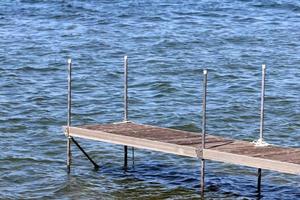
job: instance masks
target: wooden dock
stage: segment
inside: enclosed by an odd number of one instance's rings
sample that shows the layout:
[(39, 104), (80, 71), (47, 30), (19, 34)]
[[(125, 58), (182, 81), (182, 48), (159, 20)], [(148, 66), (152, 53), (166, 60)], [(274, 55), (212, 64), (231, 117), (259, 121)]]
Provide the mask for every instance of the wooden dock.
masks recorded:
[(206, 107), (207, 85), (207, 70), (203, 71), (204, 78), (203, 85), (202, 114), (202, 132), (198, 133), (140, 124), (128, 121), (128, 63), (127, 56), (124, 56), (124, 118), (123, 122), (109, 124), (73, 126), (71, 124), (71, 108), (72, 104), (71, 97), (72, 90), (71, 85), (71, 80), (72, 63), (70, 59), (68, 61), (68, 114), (67, 126), (63, 128), (67, 139), (67, 165), (68, 173), (70, 173), (71, 163), (71, 144), (74, 143), (93, 164), (95, 168), (99, 168), (98, 165), (78, 143), (75, 138), (82, 138), (122, 145), (124, 146), (124, 167), (127, 168), (127, 162), (128, 146), (132, 148), (134, 154), (134, 148), (138, 148), (151, 150), (195, 158), (201, 159), (201, 176), (200, 180), (201, 190), (201, 197), (204, 198), (205, 184), (205, 161), (209, 160), (222, 162), (257, 168), (257, 191), (260, 196), (261, 191), (262, 169), (271, 170), (291, 174), (300, 175), (300, 148), (292, 148), (270, 145), (265, 142), (263, 133), (264, 127), (264, 110), (265, 82), (266, 66), (262, 65), (261, 103), (260, 118), (260, 128), (259, 137), (256, 142), (250, 142), (210, 135), (206, 134)]
[(190, 157), (223, 162), (275, 171), (300, 175), (300, 148), (286, 148), (269, 145), (270, 146), (258, 147), (250, 142), (228, 139), (211, 135), (206, 135), (206, 148), (201, 152), (201, 133), (197, 133), (158, 127), (154, 126), (137, 124), (130, 122), (122, 122), (118, 123), (101, 125), (89, 125), (74, 127), (70, 127), (70, 135), (73, 137), (77, 137), (116, 144), (138, 148), (151, 150)]

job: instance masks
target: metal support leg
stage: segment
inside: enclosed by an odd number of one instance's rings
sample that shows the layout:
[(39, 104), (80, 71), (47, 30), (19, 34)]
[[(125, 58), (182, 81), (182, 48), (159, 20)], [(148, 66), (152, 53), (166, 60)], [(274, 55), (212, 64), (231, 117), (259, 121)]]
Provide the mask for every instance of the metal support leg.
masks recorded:
[(72, 60), (70, 59), (68, 59), (68, 104), (67, 113), (68, 113), (67, 120), (67, 172), (70, 173), (71, 165), (71, 138), (70, 134), (71, 118), (71, 107), (72, 103), (71, 102), (72, 92), (71, 88), (72, 78)]
[(82, 152), (94, 166), (94, 167), (96, 170), (99, 169), (99, 165), (95, 163), (92, 159), (84, 150), (74, 138), (73, 137), (71, 138), (74, 143)]
[(261, 168), (258, 168), (258, 172), (257, 177), (258, 175), (257, 179), (258, 177), (257, 181), (258, 179), (257, 185), (257, 189), (258, 197), (262, 196), (261, 195), (261, 184), (262, 172)]
[(132, 149), (132, 165), (134, 169), (135, 159), (135, 150), (133, 146)]
[(259, 138), (255, 143), (256, 146), (261, 147), (270, 145), (268, 143), (264, 141), (264, 137), (263, 133), (264, 129), (264, 109), (265, 93), (265, 89), (266, 71), (266, 65), (262, 65), (262, 74), (261, 91), (261, 100), (260, 117), (260, 133)]
[(67, 172), (70, 173), (71, 167), (71, 137), (68, 137), (67, 142)]
[(204, 155), (203, 153), (205, 149), (205, 145), (206, 127), (206, 106), (207, 88), (207, 70), (203, 70), (204, 79), (203, 80), (203, 94), (202, 111), (202, 141), (201, 148), (202, 152), (201, 167), (201, 196), (202, 200), (204, 198), (205, 182), (205, 160), (203, 155)]
[(124, 169), (127, 170), (128, 164), (128, 147), (126, 146), (124, 146)]
[(70, 132), (72, 108), (72, 60), (70, 59), (68, 59), (68, 105), (67, 112), (68, 110), (67, 125), (67, 169), (68, 173), (70, 173), (71, 163), (71, 142), (75, 142), (74, 143), (94, 165), (95, 169), (98, 169), (99, 167), (88, 155), (81, 147), (74, 138), (70, 136)]
[[(128, 120), (128, 57), (126, 56), (124, 56), (124, 122), (127, 122)], [(127, 170), (128, 164), (128, 147), (126, 146), (124, 146), (124, 169)]]
[(201, 159), (201, 199), (204, 199), (205, 182), (205, 159)]

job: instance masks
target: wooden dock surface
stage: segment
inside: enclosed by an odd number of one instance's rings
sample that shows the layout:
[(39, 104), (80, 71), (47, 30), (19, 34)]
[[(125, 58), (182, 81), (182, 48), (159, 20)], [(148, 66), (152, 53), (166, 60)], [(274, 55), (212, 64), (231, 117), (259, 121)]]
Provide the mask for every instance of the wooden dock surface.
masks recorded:
[(197, 133), (153, 126), (137, 124), (132, 122), (123, 122), (118, 123), (99, 125), (87, 125), (76, 127), (70, 127), (69, 132), (70, 136), (89, 139), (116, 144), (130, 146), (138, 148), (153, 150), (168, 153), (180, 155), (197, 158), (202, 158), (210, 160), (264, 169), (272, 170), (280, 172), (300, 175), (300, 148), (290, 148), (274, 146), (272, 145), (264, 147), (256, 147), (253, 143), (244, 141), (236, 140), (210, 135), (206, 135), (206, 144), (205, 149), (201, 153), (201, 134)]

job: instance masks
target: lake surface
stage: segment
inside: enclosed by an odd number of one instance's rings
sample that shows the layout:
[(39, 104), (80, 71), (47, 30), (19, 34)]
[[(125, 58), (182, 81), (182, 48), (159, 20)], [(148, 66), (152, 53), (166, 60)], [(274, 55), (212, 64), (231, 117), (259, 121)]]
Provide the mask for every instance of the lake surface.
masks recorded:
[[(1, 0), (0, 6), (0, 199), (199, 199), (200, 164), (199, 160), (136, 149), (135, 166), (125, 173), (122, 169), (124, 147), (79, 139), (82, 145), (101, 166), (100, 171), (94, 171), (92, 166), (74, 145), (73, 152), (74, 157), (71, 175), (66, 174), (66, 139), (60, 127), (66, 125), (67, 111), (67, 58), (72, 57), (74, 64), (73, 125), (115, 122), (123, 120), (123, 56), (127, 54), (129, 59), (129, 119), (138, 122), (191, 131), (201, 131), (202, 69), (207, 68), (209, 72), (207, 120), (208, 132), (216, 135), (251, 141), (257, 139), (259, 134), (259, 121), (261, 64), (267, 64), (265, 137), (268, 143), (300, 148), (300, 4), (298, 0), (230, 1), (195, 0), (179, 1), (99, 1), (59, 0), (55, 1), (39, 0)], [(207, 199), (256, 199), (256, 169), (214, 162), (207, 162)], [(262, 199), (300, 199), (300, 177), (267, 171), (263, 171)]]

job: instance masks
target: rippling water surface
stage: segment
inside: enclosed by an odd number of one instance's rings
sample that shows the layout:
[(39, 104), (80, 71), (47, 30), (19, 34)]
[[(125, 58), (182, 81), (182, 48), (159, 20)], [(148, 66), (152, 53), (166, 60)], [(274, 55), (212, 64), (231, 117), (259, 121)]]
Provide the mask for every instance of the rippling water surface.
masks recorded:
[[(122, 59), (126, 53), (129, 58), (130, 107), (129, 114), (130, 119), (137, 122), (200, 132), (201, 120), (201, 103), (202, 69), (209, 68), (208, 131), (217, 135), (247, 140), (257, 139), (259, 123), (260, 69), (262, 63), (267, 64), (268, 72), (266, 91), (266, 126), (265, 135), (269, 143), (300, 148), (300, 31), (300, 4), (298, 0), (230, 1), (195, 0), (181, 1), (122, 1), (72, 0), (68, 1), (24, 0), (1, 0), (0, 5), (0, 153), (0, 199), (195, 199), (199, 198), (199, 173), (200, 165), (199, 160), (142, 150), (136, 152), (135, 167), (125, 173), (122, 169), (122, 147), (93, 141), (78, 140), (101, 166), (100, 171), (94, 171), (91, 165), (75, 147), (72, 173), (68, 177), (66, 171), (66, 139), (61, 129), (66, 123), (67, 82), (66, 59), (72, 57), (74, 61), (74, 112), (73, 121), (74, 125), (113, 122), (122, 120), (122, 86), (123, 74)], [(256, 199), (256, 169), (208, 161), (207, 172), (207, 199)], [(267, 171), (263, 173), (263, 199), (300, 199), (300, 177)]]

